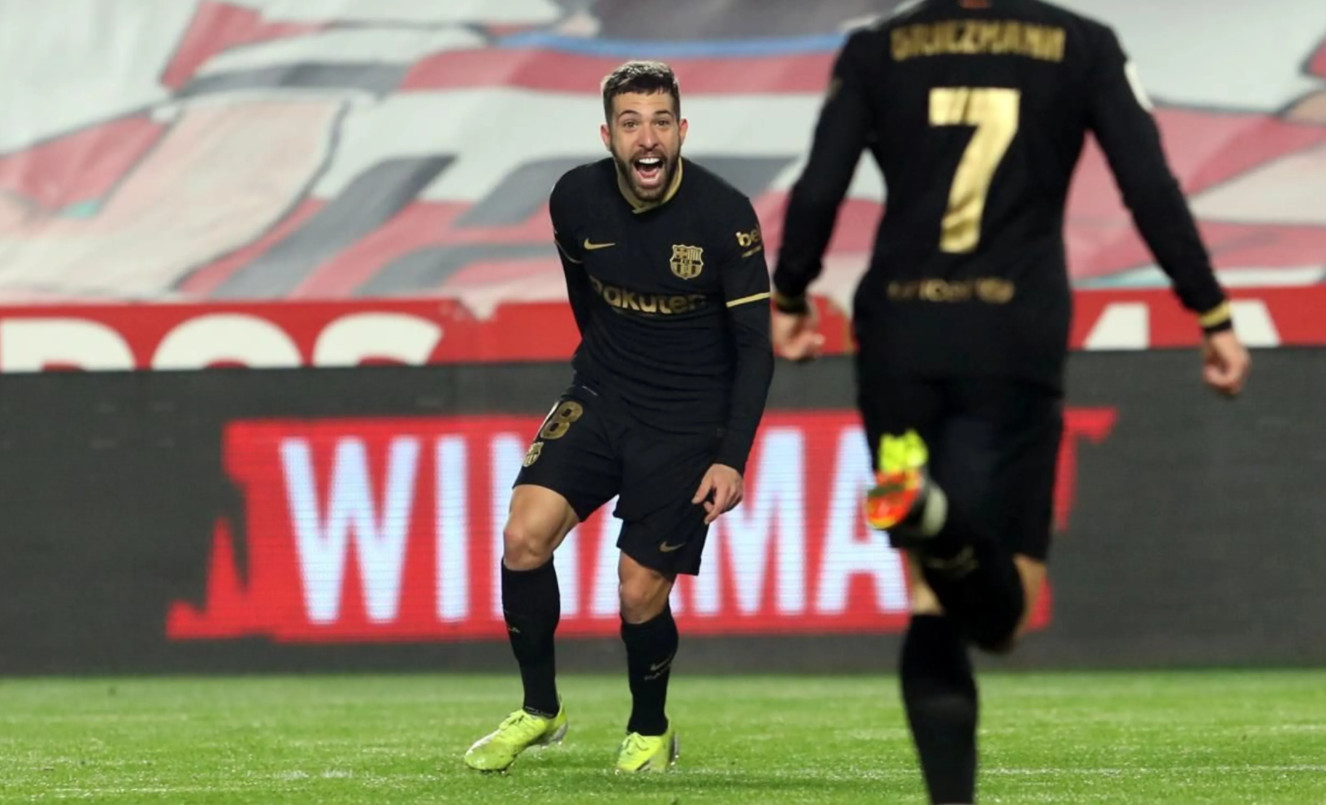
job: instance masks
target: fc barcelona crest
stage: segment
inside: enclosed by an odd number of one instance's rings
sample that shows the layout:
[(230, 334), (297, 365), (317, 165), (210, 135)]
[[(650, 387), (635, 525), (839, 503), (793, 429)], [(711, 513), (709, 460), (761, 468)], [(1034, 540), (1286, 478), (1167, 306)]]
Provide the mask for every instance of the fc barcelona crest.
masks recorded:
[(544, 441), (535, 441), (530, 446), (521, 464), (527, 468), (536, 463), (541, 456), (541, 452), (544, 445)]
[(681, 279), (690, 280), (700, 275), (703, 269), (703, 247), (680, 245), (673, 245), (673, 252), (670, 264), (672, 272)]

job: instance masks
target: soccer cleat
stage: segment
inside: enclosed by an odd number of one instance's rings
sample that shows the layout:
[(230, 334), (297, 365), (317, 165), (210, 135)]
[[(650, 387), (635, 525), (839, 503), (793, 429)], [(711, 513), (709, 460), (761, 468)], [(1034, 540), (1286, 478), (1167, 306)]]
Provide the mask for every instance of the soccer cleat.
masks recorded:
[(645, 771), (664, 772), (674, 765), (680, 753), (679, 742), (675, 729), (670, 725), (662, 736), (647, 736), (634, 732), (627, 735), (620, 748), (615, 770), (621, 772), (640, 772)]
[(867, 492), (864, 504), (866, 520), (871, 527), (878, 530), (896, 529), (900, 524), (909, 524), (919, 519), (927, 494), (926, 466), (928, 461), (928, 450), (923, 440), (913, 429), (900, 436), (885, 435), (881, 438), (878, 455), (876, 485)]
[(481, 771), (503, 771), (510, 767), (520, 753), (529, 748), (557, 744), (561, 742), (568, 728), (568, 721), (564, 706), (559, 708), (557, 715), (551, 718), (532, 714), (522, 709), (515, 712), (502, 722), (496, 730), (475, 742), (464, 755), (466, 766)]

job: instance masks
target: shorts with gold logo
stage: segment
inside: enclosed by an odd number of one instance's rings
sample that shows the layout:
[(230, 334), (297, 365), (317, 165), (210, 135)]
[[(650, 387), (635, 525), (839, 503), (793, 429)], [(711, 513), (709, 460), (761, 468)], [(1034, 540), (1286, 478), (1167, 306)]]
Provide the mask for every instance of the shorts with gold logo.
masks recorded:
[(542, 424), (528, 450), (514, 485), (535, 485), (551, 489), (566, 498), (581, 522), (614, 497), (619, 498), (613, 514), (624, 521), (616, 546), (639, 563), (663, 574), (698, 574), (708, 528), (703, 507), (690, 502), (705, 473), (714, 461), (721, 437), (720, 429), (681, 435), (652, 430), (621, 409), (621, 403), (605, 398), (587, 386), (576, 384), (567, 389)]

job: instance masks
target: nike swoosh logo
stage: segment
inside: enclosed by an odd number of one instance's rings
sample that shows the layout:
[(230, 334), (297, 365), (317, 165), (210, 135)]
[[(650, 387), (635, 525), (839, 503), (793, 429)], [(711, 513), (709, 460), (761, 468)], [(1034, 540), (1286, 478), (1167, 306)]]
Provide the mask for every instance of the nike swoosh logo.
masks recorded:
[(666, 542), (664, 542), (659, 545), (659, 551), (663, 553), (669, 553), (678, 550), (686, 545), (684, 542), (676, 545), (671, 545)]
[(675, 657), (669, 657), (663, 661), (649, 666), (649, 672), (658, 672), (668, 667), (674, 658)]
[(612, 247), (618, 244), (613, 242), (603, 243), (592, 243), (587, 237), (584, 241), (583, 245), (585, 249), (591, 251)]

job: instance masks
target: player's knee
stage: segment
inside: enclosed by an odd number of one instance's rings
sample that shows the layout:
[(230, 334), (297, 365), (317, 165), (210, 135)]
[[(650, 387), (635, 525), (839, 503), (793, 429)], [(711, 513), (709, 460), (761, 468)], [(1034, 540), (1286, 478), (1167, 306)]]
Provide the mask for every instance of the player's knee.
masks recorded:
[(512, 570), (533, 570), (549, 562), (555, 550), (577, 521), (576, 515), (564, 498), (551, 490), (530, 486), (517, 486), (513, 494), (509, 517), (503, 531), (504, 550), (503, 559), (505, 565)]
[(645, 623), (662, 613), (667, 604), (671, 585), (663, 575), (651, 571), (647, 574), (641, 574), (639, 578), (624, 579), (619, 586), (621, 617), (625, 622), (634, 624)]
[(541, 529), (513, 519), (507, 523), (503, 532), (504, 548), (503, 563), (512, 570), (531, 570), (542, 566), (551, 559), (556, 541), (556, 533)]
[(1022, 631), (1024, 609), (1020, 606), (1001, 613), (991, 612), (971, 625), (969, 635), (973, 643), (981, 650), (987, 653), (997, 655), (1011, 654), (1016, 647)]
[(1013, 627), (1011, 631), (1002, 636), (997, 635), (983, 644), (977, 643), (978, 647), (988, 653), (998, 655), (1007, 655), (1013, 653), (1020, 644), (1029, 627), (1031, 609), (1024, 607), (1017, 622)]
[(1010, 596), (1008, 608), (993, 608), (993, 617), (982, 635), (974, 635), (974, 641), (979, 648), (988, 653), (998, 655), (1009, 655), (1015, 650), (1029, 627), (1032, 613), (1044, 588), (1047, 572), (1045, 563), (1041, 560), (1019, 555), (1014, 559), (1018, 572), (1019, 584), (1016, 589), (1021, 595)]

